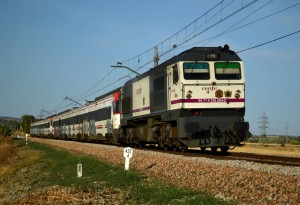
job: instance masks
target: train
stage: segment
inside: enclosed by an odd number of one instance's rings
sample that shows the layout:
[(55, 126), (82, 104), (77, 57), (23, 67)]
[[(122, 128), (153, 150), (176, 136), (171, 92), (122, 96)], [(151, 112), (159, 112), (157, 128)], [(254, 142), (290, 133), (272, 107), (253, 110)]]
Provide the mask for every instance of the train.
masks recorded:
[(122, 86), (111, 91), (80, 107), (74, 108), (38, 121), (31, 124), (31, 136), (38, 137), (100, 142), (110, 144), (140, 147), (147, 145), (155, 145), (161, 148), (184, 151), (190, 148), (210, 149), (215, 152), (219, 149), (223, 152), (227, 152), (230, 147), (239, 146), (249, 136), (249, 123), (244, 120), (245, 112), (245, 79), (244, 64), (240, 57), (226, 45), (217, 47), (194, 47), (184, 51), (168, 60), (129, 80)]

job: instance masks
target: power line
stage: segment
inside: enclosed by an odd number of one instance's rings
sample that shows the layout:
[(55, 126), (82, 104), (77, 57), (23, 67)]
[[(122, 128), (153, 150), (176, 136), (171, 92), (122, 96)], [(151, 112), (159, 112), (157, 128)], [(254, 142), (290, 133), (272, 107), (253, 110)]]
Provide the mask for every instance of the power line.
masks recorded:
[[(232, 28), (244, 20), (258, 11), (264, 7), (268, 4), (272, 2), (274, 0), (270, 0), (270, 1), (263, 5), (259, 8), (241, 20), (236, 23), (228, 29), (221, 33), (217, 35), (201, 41), (205, 41), (207, 40), (211, 41), (220, 36), (226, 33), (228, 33), (244, 27), (252, 24), (265, 19), (272, 16), (289, 9), (293, 7), (298, 6), (300, 3), (297, 3), (288, 7), (273, 13), (261, 18), (246, 24), (234, 29), (230, 29)], [(89, 97), (90, 96), (103, 89), (99, 89), (95, 92), (93, 92), (91, 91), (95, 88), (105, 79), (113, 72), (111, 70), (105, 77), (100, 80), (92, 87), (86, 91), (79, 95), (72, 97), (74, 98), (78, 98), (84, 96), (83, 98)], [(187, 26), (182, 29), (178, 32), (176, 34), (177, 34), (182, 31), (189, 26), (190, 26), (202, 17), (205, 15), (202, 15)], [(147, 65), (152, 62), (152, 61), (153, 60), (149, 61), (137, 69), (138, 70), (139, 70)], [(222, 1), (207, 12), (204, 14), (206, 14), (217, 6), (221, 4), (220, 3), (224, 3)], [(241, 52), (246, 51), (246, 49), (242, 51), (238, 51)], [(175, 35), (174, 33), (170, 38), (174, 36)], [(86, 94), (89, 92), (91, 92), (91, 94)], [(163, 55), (166, 54), (165, 52)], [(228, 3), (227, 7), (229, 5)], [(206, 45), (208, 43), (207, 41)], [(167, 40), (163, 41), (164, 42)]]
[[(158, 44), (143, 52), (137, 55), (126, 60), (123, 60), (122, 63), (127, 62), (133, 60), (137, 58), (139, 59), (142, 55), (146, 54), (152, 50), (153, 50), (154, 47), (158, 47), (165, 42), (167, 42), (169, 43), (172, 38), (175, 38), (177, 40), (178, 35), (182, 32), (184, 31), (191, 26), (196, 23), (201, 19), (208, 16), (206, 15), (211, 12), (220, 5), (223, 4), (224, 0), (222, 0), (202, 15), (196, 19), (192, 22), (188, 24), (188, 25), (181, 29), (177, 32), (166, 39)], [(175, 44), (171, 45), (174, 47)], [(177, 42), (176, 40), (175, 42)]]
[(288, 135), (289, 123), (286, 123), (286, 143), (288, 143)]
[[(210, 9), (205, 13), (189, 24), (168, 38), (150, 49), (134, 57), (129, 59), (121, 62), (126, 62), (138, 58), (138, 69), (135, 71), (139, 70), (147, 65), (152, 62), (153, 59), (149, 60), (144, 64), (141, 67), (139, 66), (142, 55), (147, 54), (147, 59), (149, 56), (149, 52), (154, 49), (159, 47), (159, 46), (163, 47), (168, 42), (168, 51), (160, 55), (157, 53), (156, 59), (164, 55), (177, 47), (178, 37), (182, 33), (187, 33), (187, 30), (194, 26), (195, 30), (190, 33), (185, 35), (185, 40), (183, 37), (183, 42), (180, 42), (180, 46), (181, 45), (213, 27), (225, 20), (252, 4), (259, 0), (253, 0), (249, 3), (240, 7), (242, 8), (237, 9), (233, 12), (226, 16), (222, 15), (224, 11), (225, 13), (225, 9), (229, 7), (236, 0), (232, 0), (224, 6), (224, 0), (222, 0)], [(109, 73), (100, 80), (92, 87), (86, 91), (76, 96), (71, 97), (80, 101), (80, 100), (92, 95), (107, 87), (106, 86), (93, 92), (94, 89), (110, 75), (114, 71), (110, 71)], [(217, 17), (217, 15), (220, 15), (220, 20), (215, 22), (211, 23), (213, 25), (208, 25), (213, 19)], [(207, 27), (197, 34), (195, 32), (205, 25)], [(205, 18), (204, 22), (199, 26), (197, 26), (202, 18)], [(214, 12), (216, 12), (211, 16), (213, 17), (207, 18), (207, 16)], [(115, 83), (111, 83), (107, 86), (109, 86)], [(221, 6), (220, 10), (216, 9)], [(195, 34), (194, 35), (190, 37), (191, 34)], [(175, 41), (173, 42), (171, 46), (171, 41)]]
[[(195, 42), (191, 44), (183, 46), (181, 47), (189, 47), (196, 44), (207, 41), (210, 41), (222, 35), (238, 30), (245, 27), (253, 24), (266, 19), (280, 13), (292, 8), (296, 6), (300, 5), (300, 3), (295, 3), (297, 4), (294, 4), (278, 11), (272, 13), (261, 18), (260, 18), (248, 23), (235, 28), (228, 30), (225, 31), (212, 37), (207, 38), (200, 41)], [(264, 5), (257, 10), (246, 17), (247, 18), (254, 13), (260, 9), (266, 5)], [(234, 25), (236, 25), (242, 21), (239, 21), (239, 22)], [(269, 3), (268, 1), (267, 5)], [(230, 27), (231, 28), (234, 26)]]
[[(230, 10), (230, 14), (224, 15), (225, 9), (229, 10), (228, 6), (232, 4), (236, 0), (233, 0), (224, 6), (222, 1), (188, 25), (162, 42), (158, 44), (144, 52), (136, 56), (126, 60), (120, 62), (124, 63), (137, 60), (139, 64), (142, 55), (147, 54), (156, 47), (161, 47), (162, 49), (166, 43), (167, 50), (160, 52), (159, 58), (161, 57), (191, 40), (222, 22), (226, 20), (235, 15), (246, 8), (258, 1), (259, 0), (253, 0), (247, 4), (243, 4), (238, 8), (233, 11)], [(139, 70), (153, 61), (153, 59), (150, 59), (135, 71)], [(221, 9), (216, 11), (214, 10), (221, 5)], [(220, 14), (220, 20), (215, 18)], [(201, 24), (200, 20), (205, 22)], [(212, 17), (208, 18), (211, 13)], [(203, 29), (199, 31), (200, 28), (204, 28)], [(180, 41), (177, 39), (181, 37)], [(190, 31), (189, 35), (187, 33)], [(200, 23), (200, 26), (197, 25)]]
[(268, 128), (267, 124), (269, 124), (268, 119), (270, 119), (266, 116), (265, 112), (264, 112), (262, 117), (260, 117), (261, 121), (257, 122), (261, 124), (259, 127), (261, 129), (261, 133), (263, 137), (266, 137), (266, 129)]
[[(167, 42), (168, 42), (169, 50), (163, 52), (159, 55), (160, 57), (180, 47), (187, 42), (211, 28), (217, 25), (228, 18), (229, 18), (245, 8), (259, 0), (254, 0), (238, 9), (228, 15), (224, 15), (224, 10), (236, 0), (233, 0), (224, 6), (224, 0), (217, 4), (204, 14), (199, 17), (191, 23), (170, 37), (155, 46), (160, 46)], [(276, 12), (262, 18), (241, 26), (235, 29), (231, 29), (245, 19), (263, 7), (271, 2), (272, 0), (270, 1), (246, 17), (239, 21), (228, 29), (221, 33), (213, 37), (206, 39), (207, 40), (213, 40), (219, 36), (225, 34), (257, 22), (279, 13), (295, 6), (299, 5), (300, 3), (295, 4), (289, 7)], [(110, 75), (114, 71), (112, 70), (100, 80), (92, 87), (86, 91), (79, 95), (71, 97), (79, 101), (84, 99), (115, 84), (120, 81), (109, 83), (108, 85), (94, 91), (94, 89)], [(123, 62), (129, 61), (138, 58), (138, 66), (136, 70), (137, 71), (141, 69), (153, 61), (153, 58), (140, 66), (140, 59), (142, 58), (141, 54), (142, 56), (155, 48), (152, 48), (136, 56)], [(267, 42), (256, 46), (239, 51), (239, 52), (243, 52), (284, 38), (294, 34), (300, 32), (300, 30), (293, 33), (287, 35)], [(178, 41), (177, 37), (180, 33), (185, 31), (187, 33), (188, 28), (192, 26), (195, 27), (194, 31), (189, 33), (190, 34), (185, 35), (185, 38), (181, 39), (183, 41)], [(215, 13), (211, 16), (213, 17), (207, 18), (208, 14), (221, 5), (221, 9)], [(174, 47), (171, 43), (172, 38), (176, 38), (176, 43), (180, 42)], [(58, 110), (62, 103), (60, 103), (56, 108), (58, 111), (71, 105), (71, 103)], [(211, 23), (211, 21), (218, 16), (220, 14), (220, 20), (215, 22)], [(199, 27), (199, 20), (205, 17), (205, 21)], [(204, 26), (206, 26), (204, 30), (198, 31)]]
[(300, 30), (294, 32), (281, 37), (268, 41), (264, 43), (262, 43), (258, 45), (242, 50), (235, 53), (240, 53), (245, 51), (253, 49), (267, 44), (277, 41), (290, 36), (300, 32)]
[(207, 44), (215, 39), (220, 36), (228, 32), (229, 30), (230, 32), (230, 29), (234, 27), (251, 16), (266, 6), (272, 2), (274, 0), (269, 0), (269, 1), (257, 9), (251, 13), (249, 14), (245, 17), (240, 20), (233, 25), (231, 26), (227, 29), (221, 33), (215, 36), (208, 41), (203, 45), (202, 46), (206, 45)]
[(90, 92), (102, 82), (113, 72), (113, 70), (109, 70), (111, 71), (109, 72), (102, 78), (92, 87), (86, 91), (81, 94), (80, 94), (76, 96), (72, 96), (74, 97), (71, 97), (76, 99), (85, 95), (89, 92)]

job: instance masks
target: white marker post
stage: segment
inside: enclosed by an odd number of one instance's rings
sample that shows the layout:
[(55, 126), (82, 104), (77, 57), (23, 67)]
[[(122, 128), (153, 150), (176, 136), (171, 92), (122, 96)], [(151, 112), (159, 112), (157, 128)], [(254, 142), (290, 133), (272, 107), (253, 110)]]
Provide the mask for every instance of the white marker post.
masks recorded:
[(25, 135), (26, 141), (26, 145), (27, 147), (28, 138), (28, 134)]
[(80, 177), (82, 177), (82, 170), (83, 172), (82, 168), (82, 164), (77, 164), (77, 175), (78, 179)]
[(130, 158), (131, 158), (133, 153), (133, 149), (129, 147), (125, 148), (124, 147), (124, 152), (123, 156), (125, 157), (125, 171), (128, 171), (129, 170), (129, 166)]

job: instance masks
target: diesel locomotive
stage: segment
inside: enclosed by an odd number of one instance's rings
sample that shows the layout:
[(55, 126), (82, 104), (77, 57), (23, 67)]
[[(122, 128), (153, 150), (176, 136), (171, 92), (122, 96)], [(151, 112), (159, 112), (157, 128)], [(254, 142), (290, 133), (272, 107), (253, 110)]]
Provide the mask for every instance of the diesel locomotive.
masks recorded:
[(187, 50), (140, 75), (126, 82), (123, 86), (97, 98), (92, 102), (84, 106), (63, 112), (32, 124), (31, 131), (31, 136), (99, 141), (115, 144), (124, 144), (132, 146), (143, 146), (147, 144), (153, 144), (165, 149), (185, 150), (189, 147), (200, 147), (202, 151), (209, 147), (213, 152), (220, 148), (224, 153), (232, 146), (237, 146), (246, 139), (249, 129), (249, 123), (244, 121), (245, 109), (245, 78), (243, 62), (237, 54), (226, 45), (222, 47), (195, 47)]

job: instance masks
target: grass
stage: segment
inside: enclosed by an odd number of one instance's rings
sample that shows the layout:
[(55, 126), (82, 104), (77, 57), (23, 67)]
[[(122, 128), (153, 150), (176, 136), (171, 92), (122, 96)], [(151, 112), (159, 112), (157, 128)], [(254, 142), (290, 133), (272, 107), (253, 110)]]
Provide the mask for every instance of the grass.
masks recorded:
[(13, 174), (18, 170), (36, 163), (41, 160), (40, 159), (40, 154), (38, 150), (30, 149), (29, 149), (23, 145), (25, 145), (25, 143), (21, 141), (14, 141), (10, 138), (7, 137), (7, 139), (2, 139), (0, 138), (1, 143), (0, 144), (0, 159), (1, 157), (0, 164), (0, 180), (8, 175), (12, 175)]
[(9, 159), (9, 157), (13, 156), (14, 152), (14, 143), (11, 137), (0, 137), (0, 164), (2, 164)]
[[(201, 192), (189, 190), (184, 190), (174, 186), (166, 185), (157, 180), (151, 179), (140, 173), (132, 170), (128, 171), (124, 171), (124, 167), (110, 164), (104, 163), (92, 157), (78, 154), (71, 154), (65, 151), (53, 148), (37, 143), (31, 143), (27, 146), (35, 152), (39, 153), (40, 160), (36, 161), (41, 165), (35, 171), (38, 173), (37, 178), (31, 182), (31, 191), (53, 186), (71, 187), (75, 187), (83, 191), (88, 190), (96, 183), (98, 185), (96, 189), (104, 189), (108, 187), (124, 190), (127, 193), (124, 200), (126, 204), (231, 204)], [(83, 176), (80, 178), (77, 177), (77, 163), (82, 163), (83, 169)]]
[(272, 155), (286, 156), (295, 157), (300, 157), (300, 146), (298, 145), (287, 145), (283, 147), (281, 145), (271, 144), (266, 144), (262, 145), (261, 143), (245, 143), (247, 144), (241, 147), (237, 147), (233, 150), (230, 150), (230, 152), (242, 152), (259, 154)]

